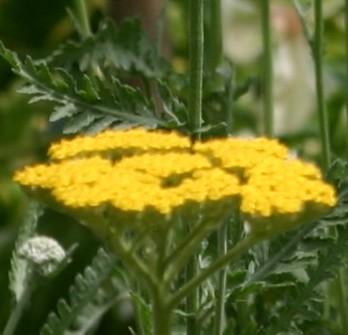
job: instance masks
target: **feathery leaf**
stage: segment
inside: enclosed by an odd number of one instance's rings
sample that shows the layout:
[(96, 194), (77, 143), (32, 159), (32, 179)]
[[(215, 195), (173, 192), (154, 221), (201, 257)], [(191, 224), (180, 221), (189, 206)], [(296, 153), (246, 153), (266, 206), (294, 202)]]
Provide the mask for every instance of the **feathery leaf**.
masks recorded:
[(11, 265), (11, 269), (9, 275), (9, 285), (10, 289), (14, 295), (17, 302), (18, 302), (25, 288), (28, 272), (28, 261), (20, 257), (19, 256), (19, 249), (26, 240), (34, 235), (35, 233), (38, 221), (43, 212), (41, 206), (37, 203), (32, 201), (29, 205), (26, 216), (23, 223), (20, 228), (16, 243), (12, 254)]
[[(41, 330), (40, 335), (76, 334), (73, 332), (69, 332), (69, 328), (75, 323), (78, 318), (86, 318), (86, 307), (90, 313), (91, 309), (98, 312), (99, 318), (107, 309), (107, 307), (111, 307), (111, 302), (106, 298), (107, 294), (101, 287), (112, 275), (115, 268), (115, 258), (111, 255), (100, 249), (92, 261), (90, 266), (87, 267), (82, 274), (77, 275), (74, 283), (69, 290), (69, 302), (64, 299), (60, 299), (57, 304), (57, 311), (49, 314), (47, 321)], [(112, 285), (111, 294), (113, 301), (119, 292), (119, 288), (116, 284)], [(83, 334), (83, 332), (78, 332), (77, 334)]]

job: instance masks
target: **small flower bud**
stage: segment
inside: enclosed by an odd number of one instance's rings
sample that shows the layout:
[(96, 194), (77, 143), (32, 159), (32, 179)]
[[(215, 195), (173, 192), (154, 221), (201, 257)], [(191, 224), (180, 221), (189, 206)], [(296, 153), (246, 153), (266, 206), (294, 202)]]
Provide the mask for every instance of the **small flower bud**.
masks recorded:
[(23, 258), (27, 260), (33, 265), (34, 269), (38, 271), (42, 276), (48, 276), (55, 272), (64, 260), (66, 256), (65, 251), (56, 240), (45, 236), (36, 236), (29, 239), (20, 247), (19, 251), (19, 255)]

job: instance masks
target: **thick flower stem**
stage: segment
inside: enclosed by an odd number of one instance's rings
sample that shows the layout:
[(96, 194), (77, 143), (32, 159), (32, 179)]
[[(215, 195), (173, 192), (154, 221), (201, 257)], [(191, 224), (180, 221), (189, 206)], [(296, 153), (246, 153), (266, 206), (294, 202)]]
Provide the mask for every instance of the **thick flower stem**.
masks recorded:
[(171, 333), (170, 329), (171, 309), (169, 309), (166, 303), (166, 292), (163, 291), (160, 285), (157, 289), (152, 292), (153, 296), (152, 295), (153, 301), (152, 305), (153, 307), (152, 313), (153, 323), (153, 335), (170, 335)]
[(190, 28), (189, 37), (189, 44), (190, 48), (189, 53), (189, 76), (190, 80), (189, 93), (189, 125), (194, 139), (200, 139), (200, 131), (202, 123), (202, 90), (203, 68), (203, 44), (204, 36), (203, 38), (204, 0), (190, 0), (189, 11)]
[(264, 0), (260, 2), (261, 6), (262, 31), (263, 45), (264, 50), (263, 51), (263, 134), (269, 137), (273, 137), (273, 85), (272, 62), (271, 37), (270, 20), (270, 0)]
[(175, 307), (181, 300), (187, 296), (196, 288), (201, 284), (209, 277), (217, 271), (221, 269), (229, 263), (237, 259), (259, 241), (258, 237), (250, 234), (244, 239), (239, 242), (223, 256), (222, 256), (214, 261), (206, 268), (202, 269), (200, 273), (196, 276), (187, 282), (173, 294), (169, 301), (169, 305), (171, 309)]

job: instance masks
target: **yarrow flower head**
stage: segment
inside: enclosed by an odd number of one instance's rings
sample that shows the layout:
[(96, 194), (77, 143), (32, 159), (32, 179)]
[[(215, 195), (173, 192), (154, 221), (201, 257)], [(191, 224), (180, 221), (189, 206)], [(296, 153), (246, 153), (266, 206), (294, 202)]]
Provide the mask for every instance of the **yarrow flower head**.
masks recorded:
[(15, 173), (14, 179), (33, 194), (47, 202), (56, 205), (83, 220), (98, 233), (107, 234), (110, 229), (130, 225), (142, 227), (155, 222), (168, 222), (175, 214), (188, 215), (202, 211), (209, 225), (215, 226), (238, 205), (249, 223), (251, 229), (262, 234), (269, 234), (287, 229), (303, 222), (304, 218), (308, 219), (315, 218), (323, 214), (335, 205), (337, 201), (334, 188), (323, 180), (319, 169), (312, 164), (290, 157), (287, 148), (276, 140), (263, 138), (251, 139), (229, 138), (217, 139), (191, 144), (188, 138), (174, 132), (154, 131), (138, 128), (125, 131), (106, 131), (94, 136), (81, 136), (54, 144), (49, 148), (50, 163), (27, 167)]

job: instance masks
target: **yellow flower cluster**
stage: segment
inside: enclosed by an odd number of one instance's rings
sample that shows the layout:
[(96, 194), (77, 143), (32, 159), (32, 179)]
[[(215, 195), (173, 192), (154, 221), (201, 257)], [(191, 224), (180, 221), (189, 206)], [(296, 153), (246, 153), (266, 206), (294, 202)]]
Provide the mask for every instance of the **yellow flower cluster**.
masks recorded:
[(107, 205), (118, 210), (140, 212), (150, 208), (161, 214), (168, 216), (174, 211), (190, 204), (201, 205), (208, 202), (221, 203), (240, 203), (241, 211), (250, 218), (268, 218), (281, 215), (292, 215), (304, 212), (309, 205), (314, 205), (323, 212), (336, 204), (335, 192), (332, 186), (324, 182), (320, 172), (314, 165), (295, 159), (290, 159), (287, 148), (275, 140), (263, 138), (253, 139), (225, 138), (196, 143), (192, 146), (187, 138), (173, 132), (153, 131), (142, 129), (133, 129), (125, 131), (106, 131), (94, 136), (82, 136), (69, 140), (64, 140), (51, 146), (49, 153), (52, 163), (27, 167), (15, 174), (14, 179), (20, 184), (33, 190), (46, 190), (55, 201), (68, 208), (86, 208)]
[(185, 149), (189, 147), (189, 139), (185, 137), (179, 137), (176, 133), (162, 132), (151, 132), (141, 128), (137, 128), (125, 133), (121, 131), (104, 131), (92, 137), (88, 136), (78, 137), (71, 141), (67, 140), (51, 145), (49, 151), (49, 155), (52, 159), (59, 160), (70, 158), (82, 154), (92, 154), (112, 152), (114, 154), (124, 155), (126, 153), (134, 153), (145, 152), (149, 150), (162, 150)]
[(271, 216), (274, 212), (287, 214), (301, 212), (305, 204), (310, 202), (327, 206), (332, 206), (336, 203), (335, 194), (332, 188), (321, 180), (320, 172), (312, 165), (296, 160), (290, 160), (288, 161), (263, 161), (256, 167), (249, 170), (247, 174), (248, 183), (243, 188), (241, 193), (242, 199), (242, 204), (241, 208), (243, 212), (251, 214), (256, 213), (261, 216), (266, 217)]

